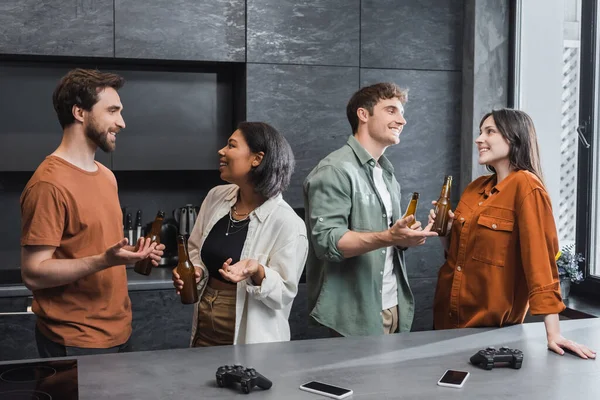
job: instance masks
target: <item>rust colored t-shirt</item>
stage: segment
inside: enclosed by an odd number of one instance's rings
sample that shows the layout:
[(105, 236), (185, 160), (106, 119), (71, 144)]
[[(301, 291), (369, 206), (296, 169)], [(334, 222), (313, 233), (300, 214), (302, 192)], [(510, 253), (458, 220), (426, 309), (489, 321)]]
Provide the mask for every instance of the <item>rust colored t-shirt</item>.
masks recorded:
[[(87, 172), (56, 156), (48, 156), (39, 166), (26, 186), (21, 196), (21, 246), (43, 245), (56, 247), (53, 259), (76, 259), (100, 254), (123, 238), (122, 216), (115, 177), (109, 169), (97, 162), (98, 169), (94, 172)], [(108, 268), (66, 285), (33, 291), (33, 311), (38, 317), (37, 326), (43, 334), (53, 341), (63, 345), (87, 348), (105, 348), (117, 346), (126, 342), (131, 333), (131, 307), (128, 292), (125, 265)]]
[(445, 263), (439, 271), (434, 304), (434, 325), (436, 329), (475, 327), (494, 327), (522, 323), (530, 306), (532, 315), (552, 314), (561, 312), (565, 307), (561, 298), (558, 271), (555, 259), (558, 249), (558, 240), (550, 199), (541, 181), (533, 174), (527, 171), (518, 171), (512, 173), (496, 186), (496, 175), (481, 177), (472, 182), (465, 190), (455, 211), (456, 216), (450, 235), (450, 243)]

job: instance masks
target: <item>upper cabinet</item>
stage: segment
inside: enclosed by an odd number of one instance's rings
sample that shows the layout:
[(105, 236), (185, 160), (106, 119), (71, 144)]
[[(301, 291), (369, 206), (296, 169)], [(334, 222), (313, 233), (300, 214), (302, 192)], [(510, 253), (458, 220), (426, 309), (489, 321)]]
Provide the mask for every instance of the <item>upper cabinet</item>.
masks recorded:
[(306, 177), (319, 161), (332, 151), (344, 145), (351, 132), (348, 122), (344, 117), (345, 106), (352, 95), (358, 88), (359, 72), (358, 67), (350, 67), (299, 65), (249, 64), (247, 68), (247, 119), (251, 121), (266, 121), (280, 131), (286, 138), (292, 148), (296, 163), (293, 176), (289, 187), (284, 194), (286, 201), (293, 207), (303, 207), (303, 192), (302, 185)]
[[(24, 64), (8, 63), (0, 66), (0, 85), (2, 92), (0, 99), (0, 108), (2, 117), (2, 127), (0, 131), (0, 171), (34, 171), (44, 158), (55, 150), (61, 142), (62, 136), (62, 130), (52, 104), (52, 94), (60, 78), (67, 72), (69, 68), (53, 67), (47, 67), (41, 68), (34, 64)], [(105, 165), (110, 167), (110, 155), (98, 151), (96, 159)]]
[(36, 55), (114, 57), (113, 0), (89, 0), (67, 1), (43, 0), (1, 0), (0, 5), (0, 54)]
[[(224, 146), (235, 125), (235, 110), (244, 106), (234, 104), (239, 96), (234, 96), (236, 76), (244, 71), (231, 65), (191, 69), (174, 67), (169, 70), (148, 70), (131, 66), (97, 65), (99, 69), (106, 72), (115, 72), (125, 77), (125, 85), (119, 90), (126, 127), (117, 134), (116, 150), (108, 155), (98, 150), (96, 159), (112, 169), (125, 171), (146, 170), (218, 170), (218, 149)], [(61, 77), (73, 68), (74, 64), (56, 64), (7, 62), (0, 64), (0, 86), (4, 90), (0, 100), (0, 115), (5, 116), (0, 131), (0, 171), (34, 171), (47, 155), (53, 152), (61, 142), (62, 130), (52, 104), (52, 94)], [(76, 64), (85, 68), (95, 68), (87, 64)]]
[(248, 63), (302, 64), (348, 66), (359, 66), (360, 8), (360, 0), (247, 0), (247, 9)]
[(463, 16), (464, 0), (361, 0), (361, 68), (405, 69), (428, 70), (453, 70), (460, 71), (462, 62)]
[(115, 56), (119, 58), (220, 61), (245, 62), (245, 0), (115, 0)]
[(119, 91), (124, 108), (123, 115), (127, 127), (117, 135), (117, 148), (113, 154), (113, 170), (218, 170), (218, 159), (217, 150), (224, 146), (233, 129), (231, 85), (217, 73), (213, 71), (196, 72), (186, 71), (120, 71), (126, 80), (125, 86)]

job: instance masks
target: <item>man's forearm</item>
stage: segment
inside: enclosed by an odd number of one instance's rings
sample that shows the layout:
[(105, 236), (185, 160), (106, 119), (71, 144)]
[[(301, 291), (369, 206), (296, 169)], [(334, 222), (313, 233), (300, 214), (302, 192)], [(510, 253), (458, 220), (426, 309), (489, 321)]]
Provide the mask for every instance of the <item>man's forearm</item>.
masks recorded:
[(25, 285), (31, 290), (37, 290), (65, 285), (104, 269), (108, 268), (104, 255), (95, 255), (78, 259), (49, 259), (42, 262), (36, 267), (22, 269), (22, 275)]
[(337, 246), (339, 250), (345, 258), (349, 258), (361, 255), (380, 248), (391, 246), (393, 245), (389, 231), (377, 232), (363, 232), (347, 231), (340, 239)]

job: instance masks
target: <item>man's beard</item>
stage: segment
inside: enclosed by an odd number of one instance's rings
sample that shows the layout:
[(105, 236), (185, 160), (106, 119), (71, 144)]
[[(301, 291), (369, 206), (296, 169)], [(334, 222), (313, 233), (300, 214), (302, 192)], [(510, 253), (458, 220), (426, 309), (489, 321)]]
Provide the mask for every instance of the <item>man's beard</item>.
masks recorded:
[(92, 120), (90, 124), (86, 127), (85, 132), (86, 136), (103, 151), (107, 153), (114, 151), (114, 147), (112, 147), (108, 139), (108, 132), (102, 132), (98, 130), (94, 120)]

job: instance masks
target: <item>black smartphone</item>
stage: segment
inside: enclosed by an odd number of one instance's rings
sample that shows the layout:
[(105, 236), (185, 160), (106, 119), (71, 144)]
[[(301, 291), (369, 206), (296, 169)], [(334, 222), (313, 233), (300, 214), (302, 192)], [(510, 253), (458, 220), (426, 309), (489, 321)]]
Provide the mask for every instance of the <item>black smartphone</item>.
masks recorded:
[(450, 387), (459, 388), (463, 387), (464, 383), (467, 379), (471, 373), (465, 371), (447, 370), (438, 382), (438, 386), (443, 386)]
[(309, 392), (318, 394), (336, 399), (343, 399), (353, 394), (352, 390), (316, 381), (311, 381), (300, 386), (300, 389)]

